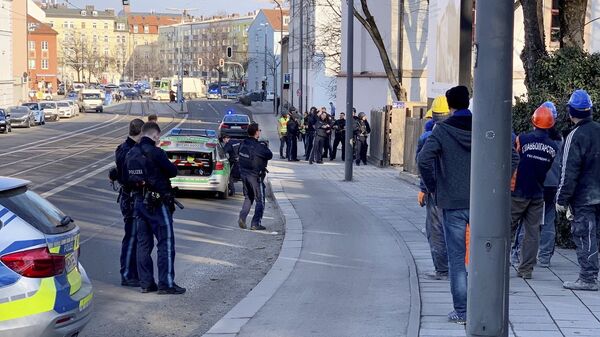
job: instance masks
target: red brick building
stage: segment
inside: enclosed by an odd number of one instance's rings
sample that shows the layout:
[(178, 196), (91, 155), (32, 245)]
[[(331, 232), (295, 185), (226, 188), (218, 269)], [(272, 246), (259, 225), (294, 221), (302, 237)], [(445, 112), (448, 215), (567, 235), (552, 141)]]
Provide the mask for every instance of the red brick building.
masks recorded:
[(55, 93), (59, 85), (57, 80), (58, 70), (57, 45), (57, 35), (59, 34), (48, 25), (28, 15), (27, 18), (28, 27), (27, 42), (28, 68), (31, 89), (50, 88)]

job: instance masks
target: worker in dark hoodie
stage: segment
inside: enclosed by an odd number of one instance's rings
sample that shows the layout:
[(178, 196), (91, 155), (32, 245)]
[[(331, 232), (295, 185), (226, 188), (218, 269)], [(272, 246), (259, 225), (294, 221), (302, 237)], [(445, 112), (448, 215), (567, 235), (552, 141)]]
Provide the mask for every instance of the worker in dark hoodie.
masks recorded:
[(446, 96), (451, 113), (450, 117), (436, 126), (428, 138), (418, 156), (418, 165), (420, 173), (428, 193), (432, 194), (436, 204), (443, 212), (443, 225), (447, 249), (450, 285), (454, 308), (448, 315), (449, 321), (461, 324), (466, 324), (467, 294), (467, 273), (465, 265), (466, 243), (466, 232), (469, 221), (471, 145), (472, 115), (469, 106), (469, 90), (464, 86), (456, 86), (446, 92)]

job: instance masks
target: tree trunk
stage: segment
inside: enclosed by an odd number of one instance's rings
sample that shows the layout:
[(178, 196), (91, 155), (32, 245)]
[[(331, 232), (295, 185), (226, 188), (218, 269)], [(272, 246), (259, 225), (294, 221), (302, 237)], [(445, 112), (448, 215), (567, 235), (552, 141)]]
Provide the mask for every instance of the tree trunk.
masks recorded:
[(583, 49), (584, 45), (584, 29), (587, 6), (587, 0), (559, 0), (560, 37), (561, 48), (574, 48)]
[[(396, 99), (400, 101), (407, 101), (407, 94), (406, 90), (401, 84), (402, 79), (397, 77), (397, 75), (394, 71), (382, 37), (374, 18), (371, 14), (367, 0), (360, 0), (363, 14), (364, 12), (364, 17), (355, 9), (354, 11), (355, 17), (362, 25), (371, 37), (379, 53), (389, 84), (394, 92)], [(402, 73), (401, 68), (398, 73)]]
[(523, 10), (525, 38), (525, 43), (524, 48), (521, 54), (521, 59), (523, 62), (525, 73), (525, 84), (528, 90), (529, 91), (535, 83), (535, 78), (533, 78), (533, 71), (536, 64), (540, 59), (547, 55), (545, 44), (543, 17), (543, 7), (542, 0), (522, 0), (521, 2)]

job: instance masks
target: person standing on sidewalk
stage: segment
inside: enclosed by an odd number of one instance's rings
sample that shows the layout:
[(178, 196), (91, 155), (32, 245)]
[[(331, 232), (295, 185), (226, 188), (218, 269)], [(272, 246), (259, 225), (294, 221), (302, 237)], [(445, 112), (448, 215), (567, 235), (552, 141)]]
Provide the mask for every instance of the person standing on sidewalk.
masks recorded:
[(297, 143), (300, 132), (300, 125), (297, 119), (297, 116), (294, 108), (290, 108), (290, 117), (287, 123), (287, 153), (286, 153), (288, 161), (298, 161), (297, 156)]
[(466, 324), (467, 294), (467, 273), (465, 264), (466, 244), (466, 231), (469, 220), (470, 192), (470, 179), (472, 115), (469, 109), (469, 90), (463, 86), (456, 86), (446, 92), (446, 96), (451, 113), (448, 119), (436, 125), (423, 147), (418, 157), (418, 165), (420, 173), (428, 193), (431, 193), (436, 205), (443, 210), (443, 222), (448, 258), (450, 285), (453, 300), (454, 308), (448, 315), (449, 321), (461, 324)]
[[(278, 120), (278, 131), (280, 142), (280, 147), (279, 151), (280, 155), (280, 159), (286, 159), (286, 154), (288, 150), (287, 147), (287, 124), (289, 120), (289, 117), (288, 112), (284, 111), (281, 116)], [(284, 153), (284, 145), (286, 149)]]
[(592, 120), (592, 109), (593, 105), (590, 97), (585, 90), (576, 90), (570, 98), (568, 105), (570, 117), (575, 126), (566, 139), (563, 156), (561, 178), (557, 199), (557, 211), (564, 213), (569, 207), (573, 215), (573, 219), (571, 223), (573, 239), (576, 246), (576, 250), (580, 271), (579, 277), (575, 282), (569, 281), (562, 283), (565, 289), (598, 291), (597, 281), (599, 269), (598, 262), (598, 227), (600, 220), (600, 124)]
[(367, 139), (371, 131), (369, 123), (368, 123), (366, 114), (364, 112), (360, 112), (355, 126), (355, 142), (356, 146), (355, 151), (355, 157), (356, 165), (360, 167), (361, 161), (365, 165), (367, 165), (367, 152), (368, 148)]
[(315, 125), (316, 132), (315, 145), (312, 152), (310, 159), (309, 164), (313, 164), (314, 161), (318, 164), (323, 164), (323, 149), (328, 139), (331, 132), (331, 128), (328, 121), (328, 117), (327, 113), (321, 113), (318, 121)]
[[(418, 202), (421, 207), (426, 207), (426, 221), (425, 226), (435, 271), (424, 275), (428, 278), (436, 280), (446, 280), (448, 277), (448, 258), (443, 226), (443, 212), (436, 204), (432, 194), (427, 192), (427, 189), (422, 179), (420, 181), (420, 191), (418, 195)], [(425, 131), (419, 139), (417, 150), (417, 158), (427, 139), (431, 134), (436, 121), (442, 122), (449, 115), (449, 110), (447, 100), (445, 96), (439, 96), (434, 99), (432, 106), (428, 114), (431, 114), (431, 119), (425, 125)]]
[(342, 147), (341, 153), (342, 161), (345, 161), (345, 145), (346, 147), (345, 138), (345, 124), (346, 122), (345, 117), (345, 113), (341, 112), (338, 119), (334, 122), (333, 127), (334, 132), (335, 132), (333, 145), (331, 153), (330, 159), (331, 161), (336, 160), (337, 150), (340, 143)]
[(268, 161), (272, 159), (273, 154), (266, 144), (258, 141), (261, 133), (258, 124), (251, 124), (248, 128), (248, 137), (241, 144), (239, 150), (239, 157), (240, 169), (245, 199), (239, 215), (238, 223), (240, 228), (246, 229), (246, 220), (251, 208), (252, 204), (256, 203), (254, 214), (251, 224), (251, 230), (265, 230), (266, 228), (260, 224), (263, 216), (265, 199), (265, 189), (264, 180), (266, 176)]
[(532, 122), (535, 131), (520, 134), (516, 140), (516, 149), (520, 157), (518, 167), (513, 176), (511, 187), (512, 193), (511, 219), (512, 223), (511, 228), (514, 235), (518, 226), (522, 224), (524, 232), (518, 269), (518, 276), (527, 279), (532, 278), (532, 273), (539, 247), (540, 226), (543, 222), (544, 208), (544, 182), (558, 151), (556, 143), (550, 138), (548, 130), (554, 126), (555, 122), (552, 112), (548, 107), (542, 105), (533, 113)]
[(314, 107), (310, 108), (310, 112), (305, 120), (306, 125), (305, 154), (305, 160), (310, 162), (313, 150), (315, 140), (315, 136), (316, 132), (315, 125), (318, 121), (318, 115), (317, 117), (318, 110)]

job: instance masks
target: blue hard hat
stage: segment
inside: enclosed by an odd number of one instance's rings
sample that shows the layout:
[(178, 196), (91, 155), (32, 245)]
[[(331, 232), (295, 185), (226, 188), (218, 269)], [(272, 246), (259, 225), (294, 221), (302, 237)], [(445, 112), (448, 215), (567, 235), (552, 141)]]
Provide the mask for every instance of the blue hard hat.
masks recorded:
[(568, 105), (570, 107), (577, 110), (590, 110), (593, 106), (591, 98), (585, 90), (579, 89), (574, 91), (569, 100)]
[(557, 110), (554, 104), (550, 101), (547, 101), (543, 103), (542, 106), (547, 107), (551, 111), (554, 118), (556, 120), (558, 115)]

